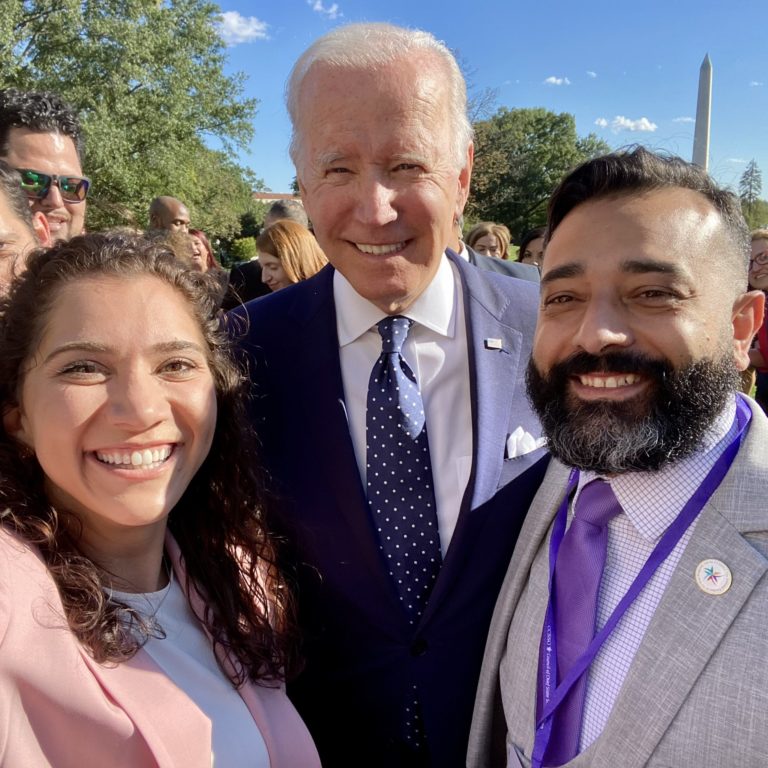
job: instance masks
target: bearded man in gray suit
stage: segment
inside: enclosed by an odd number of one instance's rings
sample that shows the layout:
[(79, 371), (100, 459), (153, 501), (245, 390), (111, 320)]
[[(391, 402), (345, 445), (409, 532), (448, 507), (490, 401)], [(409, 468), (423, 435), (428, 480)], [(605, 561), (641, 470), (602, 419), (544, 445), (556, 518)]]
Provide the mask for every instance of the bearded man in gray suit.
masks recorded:
[(762, 317), (764, 300), (760, 292), (746, 292), (750, 242), (737, 198), (716, 187), (704, 171), (681, 160), (640, 149), (593, 159), (567, 176), (550, 200), (547, 254), (528, 388), (554, 458), (526, 519), (494, 613), (478, 692), (468, 755), (469, 768), (565, 765), (594, 768), (729, 765), (755, 768), (768, 764), (768, 557), (768, 421), (754, 402), (737, 394), (737, 372), (748, 365), (748, 348)]

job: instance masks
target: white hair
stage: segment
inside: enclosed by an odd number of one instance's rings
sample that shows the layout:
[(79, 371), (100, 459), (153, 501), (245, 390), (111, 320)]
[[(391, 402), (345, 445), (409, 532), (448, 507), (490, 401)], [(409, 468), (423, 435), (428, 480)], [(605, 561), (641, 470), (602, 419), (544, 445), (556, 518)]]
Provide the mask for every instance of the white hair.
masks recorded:
[(286, 85), (286, 102), (292, 125), (290, 155), (297, 168), (301, 147), (301, 117), (299, 107), (299, 95), (304, 79), (313, 66), (319, 64), (340, 69), (373, 70), (421, 52), (430, 52), (445, 70), (449, 101), (449, 114), (445, 117), (451, 122), (451, 151), (458, 170), (463, 168), (473, 133), (467, 114), (466, 83), (455, 58), (448, 48), (429, 33), (421, 30), (412, 30), (385, 23), (357, 23), (337, 28), (317, 40), (303, 53), (294, 66)]

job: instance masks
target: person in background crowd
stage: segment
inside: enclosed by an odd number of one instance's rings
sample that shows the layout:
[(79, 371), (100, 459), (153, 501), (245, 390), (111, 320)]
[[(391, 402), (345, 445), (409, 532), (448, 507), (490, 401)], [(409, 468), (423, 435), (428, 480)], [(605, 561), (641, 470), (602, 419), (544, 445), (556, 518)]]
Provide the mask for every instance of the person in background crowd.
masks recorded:
[(308, 229), (309, 223), (307, 215), (301, 200), (277, 200), (272, 204), (265, 217), (263, 227), (264, 229), (268, 228), (278, 221), (289, 220), (294, 222)]
[(762, 766), (768, 753), (768, 529), (768, 420), (754, 401), (736, 393), (754, 333), (764, 314), (764, 295), (746, 289), (750, 239), (737, 196), (718, 188), (701, 167), (640, 149), (592, 159), (572, 172), (555, 190), (548, 209), (548, 240), (534, 349), (528, 373), (528, 392), (542, 422), (553, 459), (527, 516), (496, 607), (483, 665), (467, 762), (469, 768), (518, 765), (623, 768), (699, 768), (705, 765)]
[(491, 608), (538, 475), (517, 486), (517, 503), (500, 508), (488, 502), (500, 486), (515, 479), (540, 458), (538, 424), (522, 394), (524, 361), (528, 358), (538, 296), (537, 285), (474, 268), (446, 250), (467, 198), (473, 159), (472, 130), (466, 114), (466, 85), (452, 53), (428, 33), (384, 24), (355, 24), (336, 28), (312, 44), (294, 66), (286, 92), (293, 129), (291, 152), (303, 201), (322, 250), (332, 264), (315, 276), (230, 312), (230, 324), (247, 357), (253, 385), (252, 416), (271, 474), (284, 501), (282, 518), (296, 548), (293, 562), (298, 564), (300, 626), (305, 636), (306, 667), (289, 692), (315, 739), (325, 766), (404, 766), (463, 767), (473, 700)]
[(188, 232), (190, 225), (190, 215), (186, 205), (176, 198), (169, 196), (159, 196), (152, 200), (149, 211), (150, 230), (160, 230)]
[[(764, 317), (763, 322), (756, 336), (754, 345), (750, 352), (750, 361), (756, 371), (756, 399), (764, 411), (768, 412), (768, 326), (766, 322), (768, 318)], [(749, 276), (749, 286), (753, 289), (768, 293), (768, 229), (758, 229), (751, 232), (751, 254)]]
[(193, 241), (193, 258), (203, 267), (199, 270), (205, 272), (212, 269), (221, 269), (215, 257), (211, 246), (207, 236), (202, 230), (190, 228), (189, 233)]
[(222, 304), (229, 288), (229, 272), (221, 267), (215, 259), (209, 240), (202, 230), (190, 229), (188, 235), (191, 245), (191, 255), (193, 268), (205, 273), (217, 287), (216, 296), (219, 304)]
[(24, 269), (28, 254), (39, 246), (46, 247), (50, 245), (50, 234), (47, 220), (41, 211), (31, 211), (26, 198), (19, 185), (19, 173), (0, 159), (0, 295), (4, 294), (14, 276)]
[(306, 227), (289, 220), (281, 220), (266, 229), (257, 237), (257, 245), (262, 271), (262, 281), (274, 292), (311, 277), (321, 270), (328, 262), (314, 237)]
[[(229, 278), (229, 291), (225, 297), (223, 305), (225, 309), (231, 309), (259, 297), (269, 294), (271, 290), (263, 279), (261, 260), (258, 255), (246, 263), (235, 265), (231, 268)], [(278, 221), (288, 220), (308, 229), (308, 217), (300, 200), (278, 200), (272, 204), (265, 217), (261, 233)]]
[(481, 269), (492, 271), (520, 279), (538, 283), (540, 279), (540, 275), (538, 269), (530, 265), (524, 265), (514, 261), (510, 261), (481, 254), (466, 245), (462, 239), (463, 235), (463, 216), (459, 215), (456, 219), (449, 246), (460, 258)]
[(3, 415), (0, 457), (2, 519), (0, 528), (0, 764), (10, 766), (69, 765), (139, 768), (150, 765), (297, 768), (320, 766), (310, 736), (285, 695), (282, 679), (293, 658), (294, 626), (290, 600), (269, 533), (271, 510), (254, 442), (245, 424), (242, 380), (228, 352), (205, 277), (183, 267), (166, 248), (140, 237), (92, 234), (37, 252), (0, 306), (0, 403)]
[(218, 305), (221, 305), (228, 289), (228, 272), (217, 265), (212, 268), (208, 268), (208, 260), (201, 250), (201, 241), (190, 233), (182, 230), (151, 230), (146, 236), (150, 240), (161, 244), (166, 247), (188, 268), (194, 271), (207, 274), (209, 278), (208, 284), (213, 291), (213, 295)]
[(518, 261), (522, 263), (532, 264), (541, 269), (544, 258), (544, 245), (545, 227), (537, 227), (526, 232), (521, 241), (518, 252)]
[(51, 238), (55, 241), (64, 240), (80, 234), (84, 229), (87, 195), (91, 184), (82, 171), (83, 139), (79, 122), (75, 112), (55, 94), (46, 92), (26, 92), (15, 89), (0, 90), (0, 158), (19, 172), (21, 185), (34, 212), (40, 212), (46, 217)]
[(465, 241), (467, 246), (480, 254), (499, 259), (507, 259), (510, 240), (510, 234), (508, 228), (502, 224), (498, 224), (491, 222), (479, 222), (466, 234)]

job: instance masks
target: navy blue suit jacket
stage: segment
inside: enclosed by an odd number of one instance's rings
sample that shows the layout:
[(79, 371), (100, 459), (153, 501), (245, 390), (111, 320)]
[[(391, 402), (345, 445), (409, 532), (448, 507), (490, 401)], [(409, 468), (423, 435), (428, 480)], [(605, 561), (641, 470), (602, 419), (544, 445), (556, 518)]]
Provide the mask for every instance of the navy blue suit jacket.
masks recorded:
[[(416, 630), (408, 625), (378, 546), (347, 425), (330, 266), (309, 280), (250, 303), (230, 314), (231, 325), (247, 357), (254, 389), (254, 420), (263, 442), (266, 461), (283, 496), (284, 523), (296, 549), (300, 619), (305, 638), (306, 668), (288, 691), (315, 738), (324, 766), (405, 766), (400, 739), (403, 702), (417, 685), (431, 759), (423, 764), (444, 768), (463, 767), (476, 685), (492, 610), (525, 513), (543, 473), (540, 451), (505, 462), (505, 438), (519, 425), (538, 437), (539, 426), (527, 403), (523, 382), (536, 318), (537, 286), (476, 269), (451, 256), (461, 275), (468, 337), (473, 435), (473, 466), (455, 532), (427, 607)], [(501, 506), (492, 499), (503, 477), (519, 484), (518, 504)]]

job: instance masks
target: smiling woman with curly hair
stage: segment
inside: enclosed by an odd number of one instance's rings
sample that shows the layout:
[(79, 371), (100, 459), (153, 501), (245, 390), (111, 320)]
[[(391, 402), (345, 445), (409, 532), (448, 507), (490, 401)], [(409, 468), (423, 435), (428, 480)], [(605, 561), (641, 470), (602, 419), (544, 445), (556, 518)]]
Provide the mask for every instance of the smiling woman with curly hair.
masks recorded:
[(271, 501), (265, 491), (258, 456), (243, 416), (242, 379), (229, 354), (206, 277), (185, 268), (166, 248), (137, 236), (85, 235), (34, 255), (0, 307), (0, 397), (3, 415), (0, 448), (0, 720), (4, 725), (0, 765), (115, 766), (218, 766), (319, 766), (312, 740), (283, 691), (284, 670), (293, 664), (295, 633), (289, 590), (277, 566), (270, 526)]

